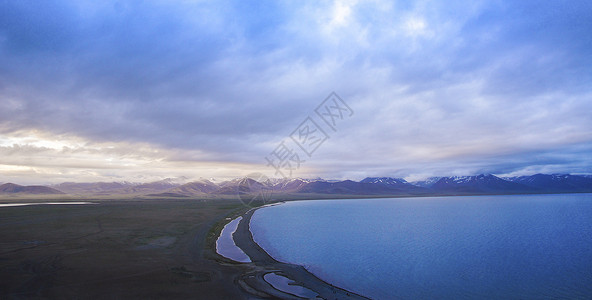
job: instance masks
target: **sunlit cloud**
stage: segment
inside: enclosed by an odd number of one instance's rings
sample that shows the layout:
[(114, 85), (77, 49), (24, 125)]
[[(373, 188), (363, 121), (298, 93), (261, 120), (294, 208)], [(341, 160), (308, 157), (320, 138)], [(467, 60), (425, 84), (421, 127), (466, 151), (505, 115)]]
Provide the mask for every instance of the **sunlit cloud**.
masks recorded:
[(200, 178), (206, 175), (220, 179), (234, 178), (235, 174), (245, 175), (246, 170), (255, 169), (264, 167), (245, 163), (208, 160), (208, 155), (196, 150), (165, 149), (145, 143), (109, 142), (100, 143), (89, 141), (79, 137), (63, 136), (58, 140), (40, 132), (20, 132), (13, 137), (0, 136), (0, 155), (2, 159), (0, 181), (6, 181), (15, 180), (19, 182), (32, 183), (100, 180), (104, 181), (121, 180), (142, 182), (159, 180), (171, 177), (182, 177), (188, 180)]
[(372, 1), (264, 2), (188, 1), (172, 3), (160, 1), (128, 2), (59, 1), (30, 5), (25, 2), (0, 3), (0, 181), (40, 182), (115, 180), (144, 181), (176, 176), (229, 178), (257, 171), (272, 172), (263, 159), (333, 90), (355, 110), (355, 115), (296, 172), (294, 176), (359, 179), (365, 176), (396, 176), (415, 178), (436, 175), (467, 175), (479, 173), (519, 174), (538, 171), (592, 173), (590, 146), (592, 142), (592, 75), (591, 24), (592, 7), (582, 0), (565, 5), (535, 1), (472, 1), (468, 3), (441, 1)]

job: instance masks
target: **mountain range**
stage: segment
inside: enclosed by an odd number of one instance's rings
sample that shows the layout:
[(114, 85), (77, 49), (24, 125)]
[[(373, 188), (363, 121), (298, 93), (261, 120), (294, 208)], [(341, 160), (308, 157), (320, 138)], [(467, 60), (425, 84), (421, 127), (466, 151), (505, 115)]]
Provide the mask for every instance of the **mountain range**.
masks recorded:
[(7, 183), (0, 185), (0, 194), (37, 194), (35, 195), (42, 194), (50, 195), (59, 194), (64, 194), (64, 192), (49, 187), (43, 186), (24, 186), (11, 183)]
[(218, 183), (213, 181), (202, 179), (182, 184), (170, 179), (147, 183), (112, 182), (78, 183), (68, 182), (50, 186), (24, 186), (8, 183), (0, 185), (0, 194), (60, 194), (96, 196), (126, 195), (133, 196), (164, 197), (197, 197), (238, 195), (237, 193), (269, 191), (274, 195), (343, 195), (402, 196), (459, 195), (513, 194), (560, 193), (577, 193), (592, 192), (592, 176), (586, 175), (554, 174), (537, 174), (529, 176), (509, 177), (502, 178), (488, 173), (474, 176), (432, 177), (423, 181), (409, 182), (401, 178), (383, 177), (369, 177), (359, 181), (345, 180), (341, 181), (317, 179), (311, 180), (298, 178), (288, 179), (270, 179), (261, 182), (248, 178), (240, 178)]

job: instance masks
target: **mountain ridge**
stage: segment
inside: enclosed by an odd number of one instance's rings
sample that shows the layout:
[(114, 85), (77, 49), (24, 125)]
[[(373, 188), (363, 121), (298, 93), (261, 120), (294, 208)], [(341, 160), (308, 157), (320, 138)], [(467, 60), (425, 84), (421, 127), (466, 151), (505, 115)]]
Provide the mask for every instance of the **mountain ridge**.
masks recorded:
[(220, 182), (203, 179), (182, 183), (168, 179), (145, 183), (113, 182), (78, 183), (68, 182), (49, 186), (23, 186), (11, 183), (0, 184), (0, 195), (21, 194), (61, 194), (98, 196), (119, 195), (161, 197), (190, 197), (214, 195), (236, 195), (250, 189), (254, 192), (264, 190), (271, 191), (276, 195), (304, 195), (308, 194), (339, 195), (426, 196), (457, 195), (518, 194), (563, 193), (581, 193), (592, 192), (592, 175), (552, 174), (537, 174), (526, 176), (506, 177), (502, 178), (491, 174), (482, 174), (470, 176), (431, 177), (423, 181), (408, 182), (404, 179), (393, 177), (367, 177), (359, 181), (291, 178), (279, 179), (267, 179), (260, 182), (250, 178), (237, 178)]
[(38, 195), (45, 194), (50, 195), (61, 194), (65, 194), (64, 192), (45, 186), (36, 185), (26, 186), (16, 184), (12, 183), (5, 183), (0, 186), (0, 194), (33, 194)]

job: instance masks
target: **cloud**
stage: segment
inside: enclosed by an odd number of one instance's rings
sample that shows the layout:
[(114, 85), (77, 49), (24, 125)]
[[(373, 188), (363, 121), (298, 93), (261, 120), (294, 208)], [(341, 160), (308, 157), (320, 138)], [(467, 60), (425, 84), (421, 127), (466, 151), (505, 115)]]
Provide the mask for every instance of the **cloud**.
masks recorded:
[[(13, 140), (24, 133), (41, 132), (45, 141), (61, 142), (65, 138), (85, 141), (76, 151), (90, 151), (79, 159), (51, 149), (52, 164), (40, 178), (52, 178), (61, 163), (64, 169), (88, 169), (91, 176), (104, 176), (90, 144), (117, 144), (121, 152), (140, 155), (146, 166), (138, 169), (149, 173), (150, 160), (177, 160), (197, 166), (216, 164), (230, 175), (265, 166), (263, 157), (273, 150), (331, 91), (336, 91), (356, 112), (306, 164), (301, 176), (343, 177), (348, 176), (387, 175), (416, 176), (431, 173), (518, 172), (548, 165), (557, 171), (590, 172), (587, 146), (590, 142), (592, 125), (587, 113), (592, 107), (590, 83), (592, 8), (588, 2), (490, 1), (453, 2), (445, 1), (413, 1), (407, 2), (373, 1), (268, 2), (250, 1), (188, 1), (175, 4), (162, 1), (125, 2), (61, 1), (40, 4), (26, 1), (0, 3), (0, 134)], [(21, 167), (37, 167), (43, 147), (22, 140), (6, 149)], [(537, 153), (570, 153), (566, 159), (538, 162), (528, 158)], [(157, 149), (167, 155), (147, 156), (142, 149)], [(114, 176), (127, 177), (133, 172), (113, 171)], [(115, 154), (111, 159), (125, 165), (123, 157)], [(2, 157), (1, 165), (18, 165)], [(175, 172), (171, 163), (165, 170)]]

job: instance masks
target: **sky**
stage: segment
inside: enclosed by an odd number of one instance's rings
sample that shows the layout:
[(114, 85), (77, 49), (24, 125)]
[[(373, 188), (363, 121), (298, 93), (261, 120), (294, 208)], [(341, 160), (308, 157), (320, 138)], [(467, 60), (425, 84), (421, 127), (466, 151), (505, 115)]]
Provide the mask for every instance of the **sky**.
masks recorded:
[[(432, 176), (472, 175), (484, 173), (512, 176), (546, 173), (592, 174), (592, 1), (380, 1), (79, 1), (0, 1), (0, 183), (41, 184), (64, 182), (122, 181), (145, 182), (168, 178), (206, 178), (227, 179), (259, 172), (271, 176), (359, 180), (367, 176), (389, 176), (417, 180)], [(315, 111), (333, 91), (347, 108), (331, 128)], [(293, 133), (302, 139), (303, 128), (314, 129), (323, 136), (310, 156), (299, 147)], [(282, 148), (292, 155), (277, 169)]]

